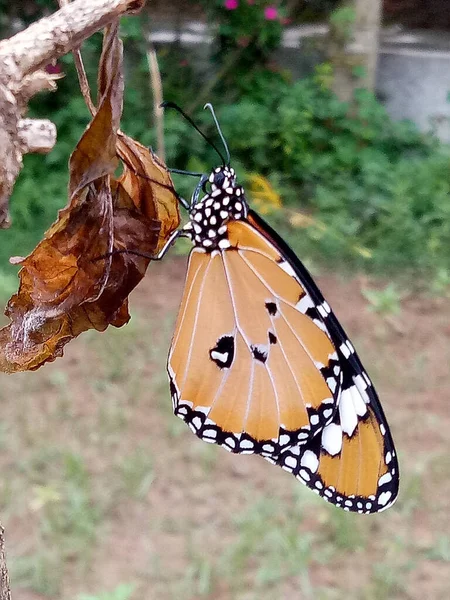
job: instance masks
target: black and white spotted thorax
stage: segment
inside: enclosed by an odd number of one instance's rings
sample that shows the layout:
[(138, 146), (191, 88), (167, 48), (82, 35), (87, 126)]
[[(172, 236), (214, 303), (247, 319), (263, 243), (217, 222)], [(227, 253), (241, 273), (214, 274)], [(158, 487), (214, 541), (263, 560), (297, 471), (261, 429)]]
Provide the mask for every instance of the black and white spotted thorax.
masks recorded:
[(193, 205), (190, 211), (190, 221), (183, 229), (196, 247), (201, 248), (208, 252), (219, 249), (227, 249), (230, 245), (227, 233), (227, 223), (231, 220), (238, 220), (246, 217), (248, 209), (243, 187), (237, 184), (235, 170), (227, 165), (213, 169), (208, 179), (210, 189), (201, 200)]

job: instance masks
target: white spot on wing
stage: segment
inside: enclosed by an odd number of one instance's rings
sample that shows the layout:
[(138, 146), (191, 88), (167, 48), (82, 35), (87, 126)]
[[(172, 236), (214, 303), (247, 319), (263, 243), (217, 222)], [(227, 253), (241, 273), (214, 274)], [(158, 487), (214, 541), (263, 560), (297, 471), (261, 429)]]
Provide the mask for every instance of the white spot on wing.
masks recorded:
[(308, 294), (306, 294), (297, 302), (296, 307), (301, 313), (305, 314), (309, 307), (310, 308), (314, 308), (314, 304), (311, 298)]
[(351, 386), (349, 389), (355, 410), (357, 415), (361, 417), (367, 413), (367, 409), (366, 404), (356, 386)]
[(334, 423), (331, 423), (323, 429), (322, 436), (322, 445), (325, 450), (332, 456), (337, 455), (341, 451), (342, 447), (342, 430), (340, 426)]
[(323, 304), (322, 305), (318, 305), (317, 309), (320, 315), (324, 318), (326, 318), (328, 313), (327, 312)]
[(202, 425), (202, 419), (201, 421), (200, 417), (195, 417), (192, 419), (192, 423), (196, 430), (200, 429), (200, 428)]
[(315, 453), (310, 450), (307, 450), (302, 454), (300, 462), (301, 466), (308, 468), (311, 472), (315, 473), (317, 470), (319, 465), (319, 461)]
[(216, 351), (212, 351), (211, 354), (211, 358), (220, 362), (226, 363), (226, 362), (228, 359), (229, 354), (228, 352), (222, 353)]
[(382, 506), (383, 506), (388, 503), (392, 495), (392, 492), (388, 491), (384, 491), (386, 492), (381, 493), (378, 499), (378, 504)]
[(290, 264), (286, 261), (281, 261), (283, 262), (278, 263), (281, 269), (286, 272), (286, 273), (292, 277), (295, 277), (295, 272)]
[(335, 378), (331, 377), (328, 377), (326, 381), (328, 387), (332, 393), (334, 393), (336, 388), (337, 383)]
[(340, 345), (340, 350), (345, 358), (348, 358), (350, 355), (351, 354), (349, 349), (345, 343), (344, 343)]
[(367, 404), (371, 401), (366, 391), (367, 386), (363, 378), (359, 375), (353, 377), (354, 382), (357, 388), (365, 403)]
[(281, 446), (285, 446), (286, 445), (290, 442), (290, 438), (288, 435), (284, 434), (282, 434), (279, 439), (279, 442)]
[(346, 389), (342, 391), (339, 403), (340, 418), (341, 424), (342, 429), (347, 435), (352, 436), (356, 428), (358, 420), (354, 404), (352, 399), (352, 395), (350, 389)]
[(205, 429), (202, 434), (203, 437), (206, 438), (213, 440), (217, 438), (217, 431), (214, 429)]
[(384, 484), (389, 483), (391, 480), (392, 482), (392, 476), (389, 472), (380, 477), (378, 481), (378, 485), (381, 486)]
[(297, 461), (294, 457), (290, 456), (289, 456), (284, 460), (284, 464), (288, 467), (292, 469), (295, 469), (297, 465)]
[(254, 443), (249, 440), (245, 440), (245, 439), (240, 442), (240, 447), (244, 449), (253, 449), (254, 447)]

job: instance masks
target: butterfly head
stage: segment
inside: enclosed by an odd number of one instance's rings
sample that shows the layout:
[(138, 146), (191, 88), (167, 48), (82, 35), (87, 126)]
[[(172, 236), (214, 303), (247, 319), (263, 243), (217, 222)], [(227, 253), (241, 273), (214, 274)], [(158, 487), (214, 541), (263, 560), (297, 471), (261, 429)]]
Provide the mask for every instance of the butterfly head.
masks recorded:
[(228, 166), (223, 166), (214, 169), (211, 173), (208, 180), (211, 185), (211, 190), (212, 192), (219, 189), (223, 189), (232, 188), (236, 187), (236, 175), (234, 169)]
[(229, 166), (222, 166), (214, 169), (208, 179), (210, 188), (199, 202), (195, 203), (190, 212), (190, 235), (195, 245), (210, 251), (229, 247), (227, 235), (227, 223), (231, 220), (237, 220), (245, 218), (248, 210), (243, 187), (237, 184), (235, 170)]

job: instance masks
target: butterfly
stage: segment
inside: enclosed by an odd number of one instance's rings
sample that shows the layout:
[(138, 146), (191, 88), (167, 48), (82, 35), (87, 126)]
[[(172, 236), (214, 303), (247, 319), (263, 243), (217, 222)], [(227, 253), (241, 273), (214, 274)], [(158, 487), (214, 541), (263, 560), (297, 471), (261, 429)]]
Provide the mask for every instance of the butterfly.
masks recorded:
[(211, 105), (211, 111), (227, 153), (227, 160), (200, 181), (188, 206), (190, 220), (178, 233), (189, 238), (194, 244), (189, 256), (185, 286), (168, 358), (167, 368), (174, 411), (201, 440), (217, 444), (233, 453), (256, 454), (287, 471), (325, 500), (345, 510), (360, 513), (378, 513), (392, 505), (398, 495), (399, 473), (397, 458), (391, 434), (377, 394), (352, 344), (306, 268), (287, 244), (259, 215), (249, 208), (244, 191), (229, 160), (229, 152)]

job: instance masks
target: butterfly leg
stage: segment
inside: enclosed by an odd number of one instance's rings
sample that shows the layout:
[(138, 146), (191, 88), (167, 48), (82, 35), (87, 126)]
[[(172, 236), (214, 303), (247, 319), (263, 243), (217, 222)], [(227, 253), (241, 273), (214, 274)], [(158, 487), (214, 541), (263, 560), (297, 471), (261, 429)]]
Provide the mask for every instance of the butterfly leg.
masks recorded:
[(206, 175), (202, 175), (200, 180), (195, 189), (192, 195), (189, 208), (192, 209), (198, 201), (199, 195), (202, 190), (205, 194), (206, 192), (205, 187), (204, 187), (206, 183), (208, 180), (208, 176)]
[[(152, 257), (152, 260), (161, 260), (165, 255), (169, 249), (175, 242), (179, 237), (190, 237), (189, 231), (183, 227), (183, 228), (173, 231), (169, 237), (160, 251), (156, 256)], [(190, 226), (190, 223), (186, 224)]]

